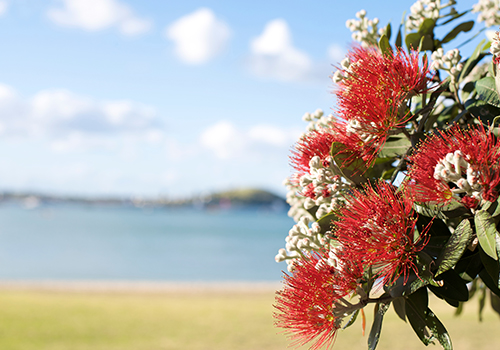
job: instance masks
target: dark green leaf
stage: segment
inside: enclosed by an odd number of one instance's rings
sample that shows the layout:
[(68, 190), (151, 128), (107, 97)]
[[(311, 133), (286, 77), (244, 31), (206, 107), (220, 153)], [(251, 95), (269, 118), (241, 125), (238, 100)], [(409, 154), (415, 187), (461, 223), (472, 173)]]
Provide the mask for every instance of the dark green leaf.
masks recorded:
[(427, 285), (432, 284), (437, 285), (437, 283), (432, 279), (432, 275), (427, 271), (419, 271), (419, 276), (416, 275), (415, 272), (411, 272), (408, 276), (404, 276), (400, 277), (389, 287), (384, 289), (389, 293), (389, 295), (394, 298), (411, 295), (416, 291)]
[(496, 260), (498, 260), (498, 257), (496, 249), (496, 236), (498, 233), (495, 227), (495, 223), (491, 216), (486, 210), (481, 210), (476, 213), (474, 218), (475, 222), (477, 236), (479, 240), (479, 244), (487, 255)]
[(438, 266), (438, 270), (436, 276), (451, 268), (459, 261), (468, 245), (471, 239), (473, 232), (469, 220), (465, 219), (457, 226), (454, 232), (447, 242), (444, 248), (438, 258), (436, 262)]
[(438, 24), (440, 26), (446, 25), (447, 24), (454, 20), (459, 18), (463, 16), (469, 12), (470, 11), (465, 11), (462, 13), (457, 13), (453, 15), (452, 16), (451, 18), (442, 23)]
[(483, 319), (482, 316), (485, 304), (486, 294), (486, 289), (484, 288), (482, 288), (481, 292), (480, 290), (479, 305), (479, 320), (481, 323)]
[(360, 313), (360, 309), (358, 309), (352, 314), (349, 320), (342, 328), (343, 329), (345, 329), (349, 327), (353, 324), (354, 324), (356, 320), (359, 313)]
[(500, 108), (500, 100), (496, 89), (495, 82), (494, 78), (490, 77), (485, 77), (476, 82), (475, 88), (478, 94), (478, 99), (486, 102), (491, 105), (496, 106), (494, 107)]
[(334, 160), (336, 164), (342, 171), (344, 176), (352, 181), (357, 184), (364, 183), (366, 180), (361, 174), (365, 173), (367, 169), (365, 161), (361, 158), (354, 152), (345, 145), (339, 142), (333, 142), (331, 148), (331, 155)]
[(389, 40), (391, 39), (392, 31), (391, 25), (389, 21), (385, 29), (386, 34), (385, 34)]
[(458, 301), (468, 301), (469, 297), (468, 289), (464, 281), (460, 277), (456, 271), (452, 269), (450, 269), (440, 275), (440, 277), (435, 279), (437, 281), (442, 281), (442, 286), (438, 287), (430, 285), (428, 287), (432, 292), (443, 299), (448, 299)]
[[(472, 282), (483, 268), (483, 265), (480, 258), (479, 252), (477, 249), (473, 252), (467, 250), (462, 257), (457, 263), (455, 267), (455, 271), (459, 274), (461, 278), (468, 282)], [(469, 296), (472, 297), (472, 295)]]
[(444, 298), (445, 301), (451, 306), (457, 308), (459, 307), (460, 303), (459, 301), (453, 300), (448, 298)]
[(392, 49), (389, 42), (389, 38), (385, 35), (382, 35), (380, 39), (379, 40), (378, 45), (380, 49), (380, 50), (384, 55), (388, 55), (392, 54)]
[(461, 32), (466, 32), (470, 31), (473, 27), (474, 25), (474, 21), (468, 21), (462, 23), (458, 25), (447, 34), (441, 41), (442, 44), (447, 43), (452, 40)]
[(479, 247), (479, 253), (481, 260), (482, 263), (486, 271), (490, 276), (493, 282), (494, 282), (497, 286), (499, 281), (500, 267), (498, 260), (496, 260), (487, 255), (481, 247)]
[(419, 41), (418, 51), (420, 52), (430, 50), (430, 51), (434, 51), (434, 41), (432, 36), (428, 34), (427, 34), (423, 36), (422, 35), (420, 42)]
[(406, 153), (406, 152), (411, 146), (411, 141), (403, 134), (398, 135), (390, 136), (387, 140), (384, 146), (379, 153), (379, 157), (393, 157), (400, 156)]
[(459, 306), (458, 307), (455, 311), (455, 314), (453, 315), (458, 316), (463, 312), (463, 307), (464, 303), (463, 302), (459, 302)]
[(426, 18), (421, 24), (419, 28), (418, 32), (421, 36), (428, 35), (433, 35), (433, 31), (435, 26), (435, 20), (430, 18)]
[(405, 309), (407, 318), (410, 324), (417, 335), (422, 342), (426, 345), (430, 344), (432, 339), (429, 334), (426, 330), (427, 325), (425, 312), (428, 307), (428, 298), (427, 289), (424, 287), (418, 290), (414, 293), (408, 296), (405, 301)]
[(374, 319), (370, 333), (368, 339), (368, 350), (374, 350), (378, 343), (380, 337), (383, 319), (384, 314), (388, 309), (390, 305), (389, 303), (386, 304), (382, 303), (381, 304), (377, 304), (378, 306), (377, 310), (375, 314)]
[(405, 299), (401, 297), (397, 297), (399, 298), (395, 298), (392, 302), (394, 309), (399, 318), (406, 322), (405, 302)]
[(485, 210), (487, 210), (493, 218), (499, 216), (500, 214), (500, 206), (498, 200), (498, 199), (494, 202), (492, 202), (486, 201), (486, 203), (482, 205), (482, 209)]
[(466, 110), (472, 114), (475, 117), (479, 119), (484, 123), (490, 122), (491, 123), (497, 115), (500, 115), (500, 108), (495, 107), (491, 105), (484, 101), (475, 99), (468, 99), (465, 103)]
[(387, 170), (382, 173), (381, 178), (387, 180), (391, 178), (393, 174), (396, 169), (397, 168), (393, 167)]
[(453, 349), (450, 337), (445, 327), (430, 309), (428, 307), (426, 314), (426, 323), (432, 333), (442, 346), (444, 350), (451, 350)]
[(482, 59), (485, 55), (486, 54), (481, 54), (482, 48), (483, 43), (484, 45), (485, 39), (483, 39), (475, 49), (471, 56), (468, 58), (464, 65), (461, 73), (459, 79), (460, 83), (467, 75), (469, 75), (472, 70)]
[(400, 25), (398, 31), (398, 32), (395, 43), (396, 48), (401, 48), (402, 46), (402, 33), (401, 28), (402, 30), (402, 25)]
[(328, 231), (331, 231), (331, 222), (337, 219), (337, 216), (333, 213), (328, 213), (319, 219), (317, 222), (320, 225), (321, 229), (321, 233), (323, 234)]
[(491, 277), (486, 271), (487, 270), (482, 270), (479, 274), (479, 275), (481, 279), (488, 288), (494, 293), (499, 296), (500, 296), (500, 290), (497, 286), (496, 284)]
[(409, 50), (414, 49), (412, 50), (416, 50), (418, 49), (421, 38), (421, 35), (418, 33), (411, 33), (406, 35), (405, 42), (408, 49)]
[(496, 311), (500, 316), (500, 297), (490, 291), (490, 299), (491, 305), (494, 311)]

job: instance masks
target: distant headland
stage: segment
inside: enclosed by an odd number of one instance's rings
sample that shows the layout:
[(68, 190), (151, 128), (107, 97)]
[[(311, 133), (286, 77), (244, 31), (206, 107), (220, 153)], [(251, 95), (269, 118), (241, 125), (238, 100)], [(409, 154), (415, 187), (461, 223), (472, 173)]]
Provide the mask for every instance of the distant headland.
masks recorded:
[(288, 205), (284, 198), (269, 191), (261, 189), (249, 188), (239, 188), (230, 190), (216, 192), (179, 199), (172, 199), (165, 197), (148, 198), (134, 197), (120, 197), (116, 196), (98, 197), (70, 196), (46, 194), (31, 192), (0, 192), (0, 203), (18, 203), (22, 205), (27, 209), (34, 209), (38, 207), (46, 205), (67, 204), (80, 204), (92, 206), (125, 206), (141, 208), (189, 208), (215, 210), (220, 209), (224, 210), (229, 209), (261, 209), (279, 211), (288, 209)]

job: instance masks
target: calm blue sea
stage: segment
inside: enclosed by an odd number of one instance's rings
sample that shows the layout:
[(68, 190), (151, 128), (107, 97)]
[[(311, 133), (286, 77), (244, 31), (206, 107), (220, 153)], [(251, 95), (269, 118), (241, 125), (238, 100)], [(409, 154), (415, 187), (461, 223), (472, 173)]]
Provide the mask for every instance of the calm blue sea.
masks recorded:
[(277, 264), (274, 259), (278, 249), (284, 246), (284, 239), (294, 222), (284, 213), (249, 211), (205, 211), (190, 209), (144, 209), (116, 207), (101, 207), (78, 205), (59, 205), (43, 206), (30, 210), (14, 204), (2, 204), (0, 208), (0, 279), (49, 279), (72, 280), (79, 279), (189, 281), (277, 281), (282, 277), (281, 270), (286, 269), (286, 263)]

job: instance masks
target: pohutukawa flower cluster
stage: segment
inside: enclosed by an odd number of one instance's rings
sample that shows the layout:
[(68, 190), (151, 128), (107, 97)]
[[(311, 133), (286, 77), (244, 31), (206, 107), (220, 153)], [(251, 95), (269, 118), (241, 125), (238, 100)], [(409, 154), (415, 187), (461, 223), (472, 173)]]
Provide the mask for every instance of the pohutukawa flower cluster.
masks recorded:
[(287, 263), (283, 289), (276, 294), (276, 325), (284, 329), (298, 346), (310, 343), (311, 349), (330, 348), (343, 328), (353, 325), (360, 314), (364, 333), (365, 308), (374, 305), (375, 313), (367, 347), (372, 350), (378, 345), (384, 315), (391, 304), (401, 319), (408, 321), (419, 339), (425, 344), (437, 342), (445, 349), (452, 349), (451, 339), (445, 327), (428, 306), (428, 294), (432, 293), (459, 310), (476, 293), (484, 293), (489, 289), (493, 305), (500, 305), (500, 232), (500, 142), (499, 138), (500, 102), (498, 91), (500, 84), (500, 40), (497, 32), (492, 42), (482, 39), (473, 52), (461, 52), (457, 49), (463, 41), (480, 40), (481, 25), (500, 25), (498, 18), (498, 1), (481, 1), (472, 8), (480, 15), (475, 21), (467, 8), (459, 12), (456, 1), (419, 0), (410, 8), (410, 14), (394, 36), (390, 24), (380, 28), (379, 19), (369, 20), (364, 9), (346, 23), (355, 40), (332, 76), (336, 104), (331, 115), (326, 116), (319, 110), (302, 118), (309, 124), (293, 149), (290, 159), (294, 172), (285, 182), (288, 192), (289, 214), (297, 223), (290, 229), (284, 248), (278, 250), (275, 261)]

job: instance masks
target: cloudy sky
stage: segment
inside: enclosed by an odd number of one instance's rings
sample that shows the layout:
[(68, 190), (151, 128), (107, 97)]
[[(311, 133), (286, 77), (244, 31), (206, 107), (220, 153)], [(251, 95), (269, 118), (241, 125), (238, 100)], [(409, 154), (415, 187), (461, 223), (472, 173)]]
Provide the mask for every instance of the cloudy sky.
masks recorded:
[[(0, 190), (39, 191), (49, 193), (85, 195), (166, 195), (176, 197), (242, 186), (262, 187), (283, 194), (282, 180), (289, 175), (288, 152), (305, 125), (300, 116), (320, 108), (328, 112), (334, 104), (329, 76), (351, 42), (350, 33), (344, 23), (362, 9), (366, 9), (369, 18), (378, 17), (383, 26), (390, 20), (394, 27), (399, 24), (402, 14), (414, 1), (391, 1), (382, 10), (378, 1), (281, 1), (259, 0), (249, 1), (91, 0), (0, 0)], [(459, 10), (469, 7), (476, 1), (459, 1)]]

